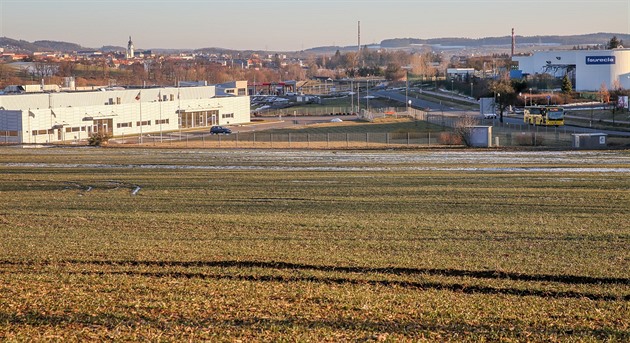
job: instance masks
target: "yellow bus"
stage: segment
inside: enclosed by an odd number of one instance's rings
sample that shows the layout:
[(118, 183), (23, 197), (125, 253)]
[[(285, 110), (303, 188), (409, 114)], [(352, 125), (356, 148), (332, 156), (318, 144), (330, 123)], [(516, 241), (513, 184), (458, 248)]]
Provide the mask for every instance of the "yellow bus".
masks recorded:
[(531, 125), (552, 126), (560, 126), (564, 125), (564, 110), (562, 107), (552, 106), (526, 106), (524, 110), (524, 122)]

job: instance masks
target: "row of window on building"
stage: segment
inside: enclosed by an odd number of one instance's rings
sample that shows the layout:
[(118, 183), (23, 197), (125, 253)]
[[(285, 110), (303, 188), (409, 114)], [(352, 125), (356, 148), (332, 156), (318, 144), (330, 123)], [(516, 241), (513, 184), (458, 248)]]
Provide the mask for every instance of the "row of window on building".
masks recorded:
[[(146, 120), (148, 121), (136, 121), (136, 127), (143, 126), (149, 126), (153, 125), (151, 120)], [(132, 127), (132, 122), (125, 122), (121, 123), (117, 123), (117, 128), (128, 128)], [(170, 122), (168, 118), (166, 119), (155, 120), (154, 123), (156, 125), (165, 124), (169, 124)]]
[[(244, 88), (238, 88), (238, 96), (243, 96), (247, 95), (246, 89)], [(234, 89), (227, 89), (225, 92), (225, 93), (230, 94), (234, 94)]]
[[(78, 127), (66, 127), (65, 130), (66, 133), (77, 132), (86, 132), (89, 130), (89, 126), (82, 126)], [(54, 129), (45, 129), (41, 130), (33, 130), (31, 135), (47, 135), (54, 134)], [(145, 121), (136, 121), (136, 127), (143, 126), (152, 126), (152, 120)], [(117, 123), (117, 128), (128, 128), (132, 127), (132, 122), (126, 122), (122, 123)], [(162, 119), (160, 120), (155, 120), (154, 123), (155, 125), (166, 124), (170, 123), (169, 119)]]
[[(163, 95), (159, 94), (157, 98), (157, 101), (163, 102), (170, 101), (174, 101), (175, 99), (175, 94)], [(122, 103), (122, 99), (119, 97), (114, 98), (109, 98), (107, 103), (104, 104), (106, 105), (119, 105)], [(139, 95), (134, 99), (139, 100), (141, 100), (140, 99)]]

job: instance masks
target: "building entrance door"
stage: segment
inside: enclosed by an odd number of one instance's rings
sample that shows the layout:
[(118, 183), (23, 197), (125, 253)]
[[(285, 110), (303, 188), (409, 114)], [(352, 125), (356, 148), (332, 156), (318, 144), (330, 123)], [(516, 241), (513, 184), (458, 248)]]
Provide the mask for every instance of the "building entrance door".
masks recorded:
[(93, 124), (94, 132), (99, 133), (105, 133), (103, 134), (113, 135), (113, 119), (97, 119), (92, 122), (94, 123)]

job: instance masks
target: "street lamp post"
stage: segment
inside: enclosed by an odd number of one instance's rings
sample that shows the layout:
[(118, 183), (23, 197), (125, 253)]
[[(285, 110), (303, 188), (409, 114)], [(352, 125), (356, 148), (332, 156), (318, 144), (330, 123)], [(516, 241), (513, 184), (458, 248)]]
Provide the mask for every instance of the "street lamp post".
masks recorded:
[(454, 79), (451, 79), (451, 97), (454, 98)]
[(360, 112), (360, 83), (358, 80), (357, 85), (357, 106), (356, 111), (358, 116)]
[(349, 112), (353, 113), (355, 109), (354, 108), (354, 95), (353, 80), (351, 80), (350, 94), (351, 96), (351, 111)]
[[(408, 65), (400, 68), (405, 69), (406, 74), (406, 78), (405, 97), (405, 103), (406, 105), (409, 101), (408, 97), (409, 83), (409, 69), (413, 68), (410, 66), (412, 65)], [(408, 107), (407, 110), (408, 112)]]
[(475, 99), (474, 98), (473, 89), (473, 82), (470, 83), (471, 91), (471, 98)]
[(502, 115), (501, 105), (500, 94), (501, 93), (497, 93), (497, 96), (499, 108), (500, 115)]
[(370, 112), (369, 111), (369, 79), (367, 79), (366, 82), (366, 111)]
[[(405, 96), (405, 101), (406, 105), (408, 101), (408, 93), (409, 81), (408, 83), (409, 73), (407, 67), (406, 70), (406, 79)], [(408, 113), (408, 109), (407, 107), (407, 111)]]

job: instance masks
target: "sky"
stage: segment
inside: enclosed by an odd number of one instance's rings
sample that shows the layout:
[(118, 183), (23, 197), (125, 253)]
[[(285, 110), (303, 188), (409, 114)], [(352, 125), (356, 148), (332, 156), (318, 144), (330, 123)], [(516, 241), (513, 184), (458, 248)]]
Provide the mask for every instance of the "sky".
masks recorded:
[(429, 38), (458, 37), (475, 38), (509, 36), (513, 27), (520, 36), (551, 35), (568, 35), (600, 32), (630, 34), (630, 0), (372, 0), (269, 0), (265, 1), (255, 0), (0, 0), (0, 36), (28, 41), (49, 40), (76, 43), (88, 48), (99, 48), (106, 45), (126, 46), (130, 35), (136, 49), (192, 49), (214, 47), (242, 50), (296, 51), (322, 46), (345, 46), (358, 45), (357, 27), (360, 20), (361, 44), (380, 43), (383, 39), (398, 38)]

